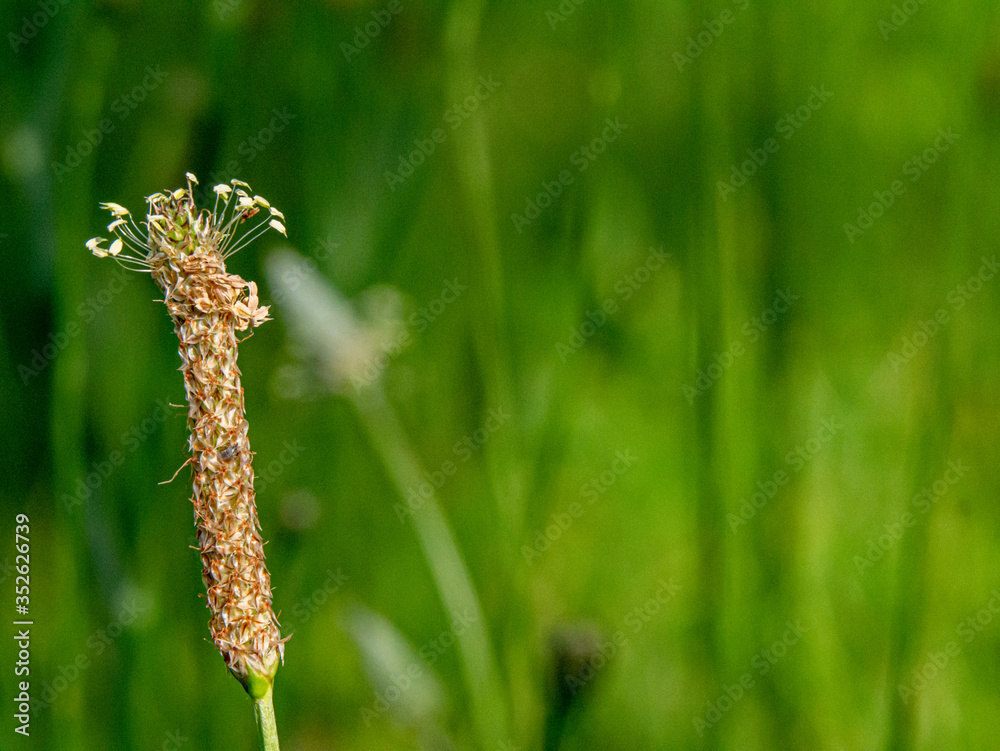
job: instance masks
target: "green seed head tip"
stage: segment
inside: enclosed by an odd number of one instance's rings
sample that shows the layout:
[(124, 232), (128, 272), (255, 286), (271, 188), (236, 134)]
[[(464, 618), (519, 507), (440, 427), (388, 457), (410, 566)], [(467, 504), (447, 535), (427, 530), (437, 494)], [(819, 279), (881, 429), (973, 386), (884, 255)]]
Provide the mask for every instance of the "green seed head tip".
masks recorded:
[(267, 695), (273, 684), (273, 675), (269, 676), (250, 671), (242, 682), (248, 694), (255, 700), (260, 699)]

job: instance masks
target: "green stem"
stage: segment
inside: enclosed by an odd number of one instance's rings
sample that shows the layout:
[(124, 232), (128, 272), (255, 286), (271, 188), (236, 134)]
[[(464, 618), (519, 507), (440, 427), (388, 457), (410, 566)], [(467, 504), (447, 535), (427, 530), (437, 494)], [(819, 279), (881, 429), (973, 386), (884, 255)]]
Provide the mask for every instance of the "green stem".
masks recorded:
[[(462, 613), (471, 614), (471, 626), (457, 635), (457, 646), (471, 705), (472, 718), (482, 748), (492, 748), (500, 737), (507, 732), (507, 713), (502, 694), (500, 679), (482, 609), (470, 576), (450, 527), (438, 503), (436, 495), (432, 493), (412, 517), (417, 538), (446, 611), (451, 615)], [(400, 499), (406, 500), (409, 489), (421, 484), (425, 473), (379, 383), (375, 383), (353, 395), (353, 401), (372, 442), (399, 494)]]
[(260, 740), (260, 750), (265, 751), (280, 751), (272, 699), (273, 689), (269, 684), (264, 695), (254, 699), (254, 706), (255, 718)]

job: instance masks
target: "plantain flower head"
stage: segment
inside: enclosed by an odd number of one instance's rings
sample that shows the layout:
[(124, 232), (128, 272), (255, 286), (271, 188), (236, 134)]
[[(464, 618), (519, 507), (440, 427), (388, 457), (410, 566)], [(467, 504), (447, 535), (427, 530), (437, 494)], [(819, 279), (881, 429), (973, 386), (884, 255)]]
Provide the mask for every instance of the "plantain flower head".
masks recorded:
[(260, 306), (256, 284), (226, 271), (224, 260), (270, 229), (285, 234), (282, 214), (240, 180), (215, 186), (213, 209), (197, 209), (194, 198), (195, 176), (187, 173), (187, 188), (149, 195), (146, 220), (136, 222), (127, 208), (114, 203), (101, 204), (114, 216), (107, 229), (115, 239), (93, 238), (85, 244), (96, 257), (111, 257), (125, 267), (149, 273), (161, 289), (180, 342), (179, 350), (188, 404), (189, 448), (193, 490), (192, 500), (212, 637), (230, 670), (255, 699), (269, 689), (285, 648), (272, 607), (272, 595), (256, 509), (251, 449), (237, 358), (238, 332), (255, 327), (268, 320), (268, 306)]

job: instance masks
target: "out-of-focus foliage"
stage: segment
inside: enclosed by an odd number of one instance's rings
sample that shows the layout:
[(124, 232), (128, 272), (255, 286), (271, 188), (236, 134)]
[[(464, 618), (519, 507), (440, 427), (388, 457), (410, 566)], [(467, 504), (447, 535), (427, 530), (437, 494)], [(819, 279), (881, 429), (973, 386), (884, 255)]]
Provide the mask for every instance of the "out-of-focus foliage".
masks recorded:
[[(995, 745), (999, 632), (998, 315), (996, 176), (1000, 170), (1000, 8), (989, 3), (596, 2), (116, 2), (6, 2), (0, 10), (0, 268), (0, 509), (0, 748), (245, 750), (254, 742), (250, 703), (208, 641), (186, 472), (163, 486), (186, 457), (184, 398), (173, 328), (150, 280), (89, 256), (84, 241), (105, 231), (101, 200), (142, 209), (144, 197), (197, 173), (203, 187), (239, 177), (285, 212), (292, 255), (271, 235), (230, 259), (229, 269), (258, 284), (275, 317), (240, 347), (262, 528), (284, 632), (292, 634), (274, 694), (283, 749), (989, 748)], [(14, 735), (13, 528), (16, 512), (31, 517), (32, 736)], [(303, 330), (292, 302), (318, 319)], [(477, 601), (481, 612), (448, 609), (457, 602)]]

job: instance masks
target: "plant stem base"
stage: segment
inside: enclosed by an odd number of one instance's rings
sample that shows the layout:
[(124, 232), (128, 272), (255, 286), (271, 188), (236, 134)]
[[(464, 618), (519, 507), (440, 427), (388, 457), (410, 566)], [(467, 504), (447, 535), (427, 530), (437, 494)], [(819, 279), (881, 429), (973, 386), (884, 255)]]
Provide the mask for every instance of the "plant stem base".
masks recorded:
[(254, 699), (254, 706), (255, 718), (260, 739), (260, 750), (265, 751), (280, 751), (272, 699), (273, 689), (269, 685), (266, 692), (258, 698)]

